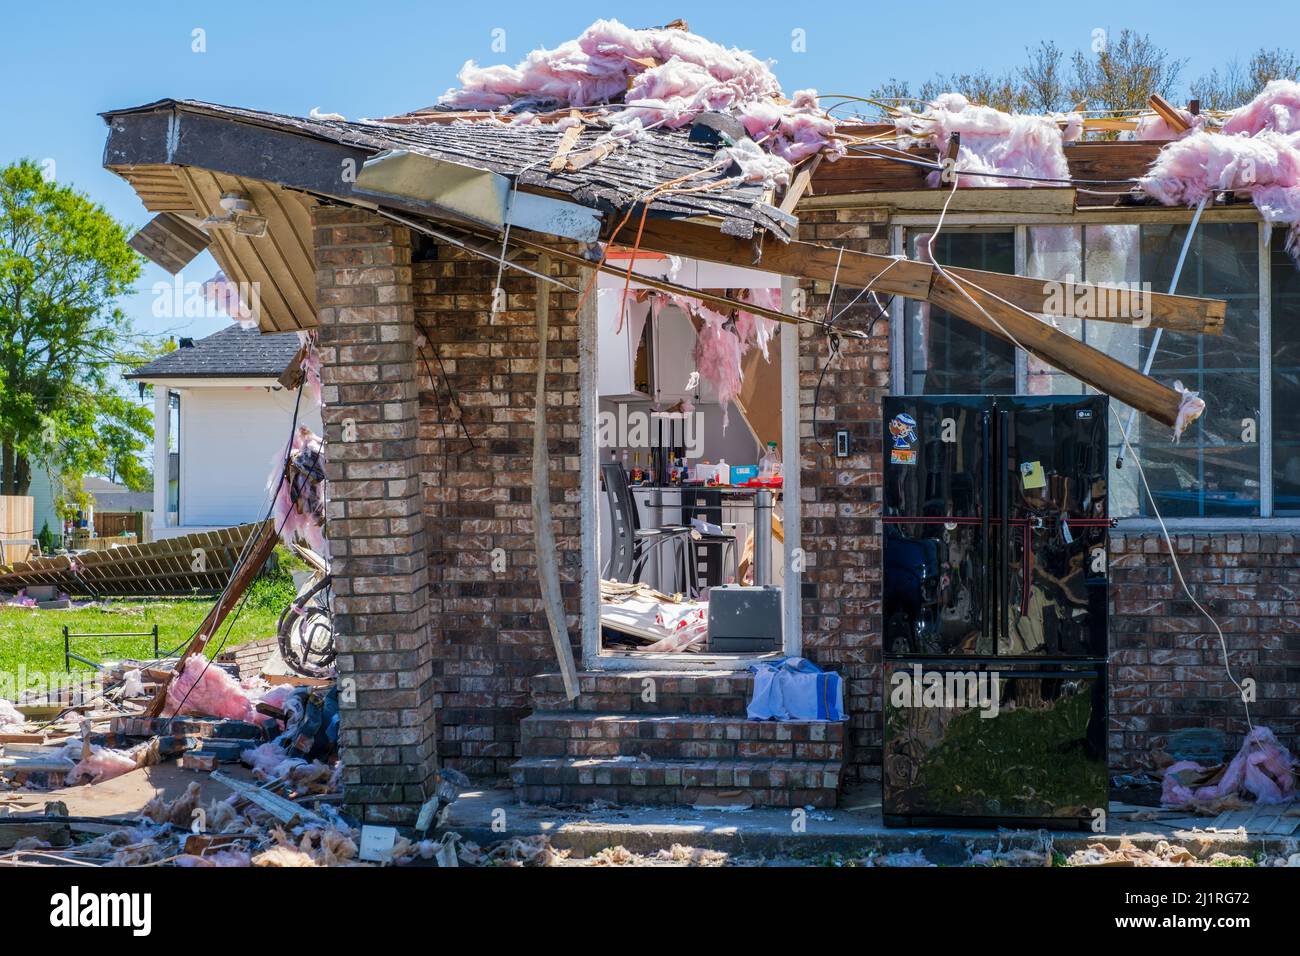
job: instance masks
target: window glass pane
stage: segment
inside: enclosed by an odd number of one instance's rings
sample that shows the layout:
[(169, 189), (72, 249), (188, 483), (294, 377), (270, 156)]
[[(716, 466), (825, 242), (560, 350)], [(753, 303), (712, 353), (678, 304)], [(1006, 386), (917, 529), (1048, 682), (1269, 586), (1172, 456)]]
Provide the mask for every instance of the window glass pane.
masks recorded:
[[(1172, 430), (1140, 416), (1133, 444), (1141, 446), (1146, 472), (1163, 515), (1175, 517), (1259, 516), (1260, 510), (1259, 447), (1259, 308), (1257, 227), (1252, 223), (1201, 223), (1196, 230), (1177, 289), (1178, 294), (1207, 296), (1228, 301), (1223, 336), (1204, 336), (1166, 332), (1161, 336), (1151, 374), (1167, 385), (1179, 380), (1206, 399), (1206, 413), (1186, 431), (1179, 444), (1172, 444)], [(1154, 291), (1167, 292), (1187, 231), (1187, 225), (1158, 224), (1142, 226), (1141, 260), (1142, 278)], [(1155, 338), (1152, 330), (1142, 330), (1141, 341), (1142, 363)]]
[[(907, 300), (904, 314), (905, 391), (909, 394), (1012, 394), (1015, 389), (1014, 349), (1010, 344), (977, 329), (965, 321), (927, 303)], [(994, 231), (945, 229), (935, 243), (934, 254), (937, 261), (946, 265), (1009, 273), (1015, 271), (1015, 239), (1013, 230)], [(917, 240), (929, 231), (913, 231), (908, 234), (908, 254), (910, 258), (921, 258), (917, 251)]]
[(1300, 269), (1285, 249), (1285, 230), (1275, 230), (1271, 245), (1271, 322), (1273, 369), (1272, 373), (1274, 513), (1280, 515), (1300, 515)]
[[(1225, 333), (1222, 337), (1163, 333), (1150, 374), (1167, 385), (1179, 380), (1207, 400), (1207, 412), (1173, 445), (1172, 430), (1139, 415), (1128, 437), (1139, 455), (1163, 516), (1250, 516), (1259, 514), (1258, 408), (1259, 404), (1259, 313), (1256, 227), (1252, 224), (1199, 224), (1179, 281), (1178, 293), (1228, 300)], [(1140, 281), (1154, 292), (1167, 292), (1187, 230), (1187, 225), (1119, 226), (1032, 226), (1028, 231), (1027, 274), (1057, 281), (1079, 280), (1138, 293)], [(1052, 319), (1059, 329), (1140, 370), (1154, 342), (1154, 331), (1135, 324), (1080, 320), (1069, 315)], [(1137, 468), (1114, 466), (1132, 410), (1112, 399), (1110, 513), (1115, 517), (1151, 514), (1148, 500), (1139, 493)], [(1093, 390), (1029, 357), (1027, 389), (1033, 394), (1073, 394)], [(1295, 356), (1300, 363), (1300, 338), (1296, 339)]]

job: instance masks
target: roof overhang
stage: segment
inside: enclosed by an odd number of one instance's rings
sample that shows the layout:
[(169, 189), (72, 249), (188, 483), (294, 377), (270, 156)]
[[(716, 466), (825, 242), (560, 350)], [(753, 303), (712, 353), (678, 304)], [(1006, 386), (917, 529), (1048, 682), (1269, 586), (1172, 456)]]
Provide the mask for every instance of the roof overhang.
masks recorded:
[(128, 375), (124, 378), (154, 386), (176, 389), (195, 388), (280, 388), (284, 387), (277, 376), (272, 375), (260, 376), (220, 376), (216, 375), (202, 376), (150, 376)]

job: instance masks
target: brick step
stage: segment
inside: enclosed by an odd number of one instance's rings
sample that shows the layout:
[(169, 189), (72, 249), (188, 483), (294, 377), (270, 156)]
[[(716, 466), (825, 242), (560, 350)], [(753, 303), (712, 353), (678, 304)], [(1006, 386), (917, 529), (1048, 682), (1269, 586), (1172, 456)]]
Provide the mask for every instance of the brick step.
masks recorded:
[(526, 803), (584, 803), (599, 799), (625, 805), (671, 805), (686, 806), (733, 799), (735, 790), (747, 795), (758, 806), (834, 808), (836, 802), (841, 766), (839, 761), (754, 760), (641, 760), (576, 757), (524, 757), (512, 766), (510, 773), (518, 799)]
[(578, 672), (579, 697), (571, 701), (565, 697), (562, 676), (556, 672), (536, 675), (530, 679), (530, 692), (534, 710), (624, 714), (670, 714), (745, 717), (751, 692), (752, 676), (748, 671), (695, 671), (646, 670), (622, 672)]
[(814, 761), (842, 761), (844, 754), (844, 723), (837, 722), (792, 721), (788, 722), (755, 721), (734, 717), (658, 714), (616, 714), (563, 711), (536, 711), (521, 722), (523, 757), (581, 757), (646, 756), (660, 760), (743, 760), (766, 759)]

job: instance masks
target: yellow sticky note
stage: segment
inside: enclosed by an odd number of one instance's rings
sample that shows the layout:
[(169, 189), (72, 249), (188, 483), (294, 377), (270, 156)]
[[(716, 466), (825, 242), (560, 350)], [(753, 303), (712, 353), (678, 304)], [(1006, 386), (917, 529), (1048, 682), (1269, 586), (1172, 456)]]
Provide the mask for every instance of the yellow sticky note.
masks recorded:
[(1023, 489), (1030, 490), (1043, 488), (1046, 483), (1044, 470), (1040, 461), (1022, 462), (1020, 466)]

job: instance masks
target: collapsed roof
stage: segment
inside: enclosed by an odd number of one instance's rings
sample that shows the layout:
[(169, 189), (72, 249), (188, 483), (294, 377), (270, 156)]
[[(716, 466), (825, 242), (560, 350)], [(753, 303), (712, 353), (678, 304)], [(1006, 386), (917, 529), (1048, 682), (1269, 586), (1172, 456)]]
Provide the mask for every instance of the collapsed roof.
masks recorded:
[[(103, 114), (110, 129), (104, 164), (134, 185), (158, 227), (138, 245), (176, 272), (208, 236), (214, 256), (233, 283), (260, 289), (258, 319), (263, 332), (315, 327), (315, 272), (310, 207), (323, 201), (363, 207), (444, 241), (487, 238), (499, 251), (503, 232), (518, 247), (610, 271), (596, 244), (622, 242), (639, 248), (927, 300), (1170, 425), (1187, 421), (1189, 398), (1033, 317), (1049, 310), (1044, 282), (796, 241), (794, 209), (812, 186), (822, 203), (861, 187), (825, 189), (814, 173), (883, 160), (870, 155), (833, 162), (846, 151), (879, 151), (881, 130), (829, 126), (811, 90), (786, 101), (764, 63), (674, 30), (631, 31), (609, 23), (595, 25), (572, 45), (535, 53), (521, 66), (464, 70), (465, 87), (433, 108), (380, 120), (351, 120), (316, 113), (306, 118), (185, 100), (167, 100)], [(1146, 318), (1151, 326), (1216, 334), (1222, 332), (1223, 302), (1152, 294)], [(1075, 212), (1074, 188), (956, 189), (921, 184), (909, 192), (951, 199), (982, 191), (986, 209), (1014, 208), (1009, 197), (1067, 194), (1063, 213)], [(914, 175), (917, 161), (895, 145), (884, 161)], [(749, 304), (745, 310), (786, 322), (823, 322)], [(1063, 281), (1052, 292), (1065, 301), (1096, 290)], [(1131, 314), (1108, 314), (1103, 303), (1094, 319), (1130, 322)], [(556, 247), (556, 239), (578, 242), (577, 254)], [(714, 296), (714, 303), (733, 308), (741, 303)], [(464, 104), (500, 107), (464, 112)], [(601, 77), (595, 86), (581, 82), (582, 75)], [(789, 181), (777, 208), (777, 185)]]

